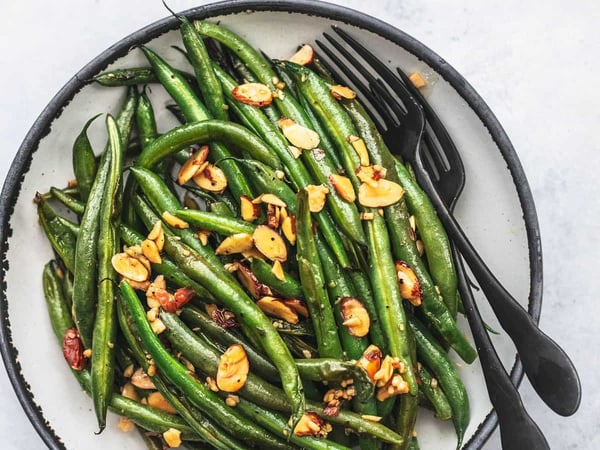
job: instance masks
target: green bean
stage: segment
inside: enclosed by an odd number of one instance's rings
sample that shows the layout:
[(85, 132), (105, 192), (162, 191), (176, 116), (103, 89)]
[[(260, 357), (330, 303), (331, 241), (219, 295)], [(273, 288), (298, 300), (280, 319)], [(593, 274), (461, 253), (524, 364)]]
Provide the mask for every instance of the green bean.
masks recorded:
[(84, 211), (85, 207), (85, 202), (80, 201), (73, 197), (67, 194), (62, 190), (51, 186), (50, 191), (52, 197), (56, 199), (63, 204), (73, 212), (78, 215), (82, 215)]
[(135, 121), (135, 112), (137, 108), (138, 100), (138, 92), (136, 87), (130, 87), (127, 91), (126, 97), (116, 117), (116, 122), (120, 133), (121, 145), (123, 149), (127, 148), (132, 129)]
[(101, 114), (97, 114), (86, 122), (82, 130), (75, 140), (73, 147), (72, 155), (73, 169), (79, 190), (80, 198), (84, 203), (89, 196), (90, 191), (94, 180), (97, 168), (96, 158), (90, 142), (87, 135), (87, 131), (91, 123)]
[(415, 335), (418, 357), (432, 370), (445, 394), (452, 410), (452, 418), (458, 439), (457, 448), (461, 447), (464, 434), (470, 419), (470, 412), (468, 396), (465, 388), (452, 362), (448, 357), (444, 349), (435, 339), (423, 324), (413, 317), (409, 317), (408, 321)]
[(253, 234), (255, 225), (240, 219), (219, 215), (212, 212), (197, 210), (183, 209), (179, 209), (172, 212), (177, 216), (187, 222), (202, 229), (213, 231), (224, 236), (229, 236), (238, 233), (242, 233)]
[(227, 424), (231, 433), (238, 436), (244, 441), (255, 443), (264, 448), (286, 449), (285, 444), (269, 435), (239, 414), (235, 409), (227, 407), (215, 394), (190, 375), (189, 371), (166, 350), (152, 330), (146, 318), (146, 314), (134, 290), (126, 281), (122, 281), (120, 285), (121, 296), (135, 324), (142, 342), (147, 351), (151, 355), (159, 371), (189, 399), (192, 403), (206, 414), (218, 421)]
[(138, 133), (138, 137), (142, 150), (158, 136), (157, 124), (156, 123), (154, 111), (150, 99), (146, 93), (146, 89), (144, 88), (139, 96), (139, 99), (135, 115)]
[(419, 363), (417, 366), (417, 375), (420, 381), (420, 391), (422, 391), (431, 404), (435, 412), (436, 417), (441, 420), (448, 420), (452, 418), (452, 411), (447, 398), (436, 379), (432, 376), (425, 366)]
[(47, 204), (45, 200), (41, 200), (38, 204), (38, 218), (41, 226), (53, 249), (63, 262), (69, 271), (73, 271), (75, 266), (75, 251), (77, 239), (72, 230), (69, 226), (63, 223)]
[(308, 192), (302, 188), (298, 194), (296, 222), (297, 238), (297, 258), (301, 283), (304, 294), (304, 299), (308, 307), (315, 332), (319, 355), (323, 357), (341, 358), (343, 352), (338, 334), (331, 303), (325, 287), (325, 278), (317, 247), (314, 239), (312, 223), (308, 200)]
[[(188, 425), (179, 418), (121, 396), (117, 394), (113, 394), (110, 399), (109, 408), (119, 415), (129, 418), (148, 431), (160, 433), (165, 432), (171, 427), (182, 431), (182, 437), (186, 439), (198, 439)], [(60, 282), (54, 263), (50, 261), (44, 268), (43, 275), (43, 282), (44, 294), (52, 328), (59, 344), (62, 345), (64, 335), (67, 330), (75, 326), (70, 310), (65, 300), (61, 289)], [(91, 390), (91, 376), (87, 369), (79, 371), (71, 369), (71, 371), (85, 392), (89, 394)]]
[[(159, 82), (152, 67), (130, 67), (132, 68), (116, 69), (102, 73), (92, 78), (92, 80), (103, 86), (110, 87), (117, 87), (143, 85)], [(194, 80), (194, 75), (183, 71), (178, 71), (186, 80), (190, 81)]]
[(97, 252), (98, 267), (97, 306), (93, 331), (92, 360), (92, 396), (100, 433), (105, 428), (108, 403), (113, 391), (114, 369), (114, 346), (116, 338), (115, 310), (114, 306), (116, 274), (112, 266), (111, 259), (119, 250), (118, 230), (122, 198), (121, 181), (123, 152), (118, 128), (115, 119), (108, 114), (106, 123), (109, 139), (109, 152), (107, 156), (109, 163), (107, 178), (103, 187), (102, 198), (99, 214), (99, 233)]
[(286, 272), (284, 274), (284, 280), (281, 280), (273, 274), (271, 265), (264, 261), (258, 258), (253, 258), (250, 264), (251, 271), (261, 283), (265, 284), (271, 288), (284, 298), (302, 299), (304, 295), (299, 281)]

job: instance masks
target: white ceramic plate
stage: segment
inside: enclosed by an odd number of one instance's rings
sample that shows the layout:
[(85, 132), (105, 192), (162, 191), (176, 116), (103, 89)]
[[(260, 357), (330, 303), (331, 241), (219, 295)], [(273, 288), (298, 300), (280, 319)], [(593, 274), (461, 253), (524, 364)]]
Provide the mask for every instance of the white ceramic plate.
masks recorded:
[[(70, 163), (72, 142), (87, 118), (100, 112), (115, 112), (125, 91), (84, 84), (94, 75), (108, 68), (147, 65), (140, 51), (131, 49), (137, 44), (147, 44), (180, 68), (185, 65), (181, 55), (169, 47), (180, 42), (175, 18), (167, 18), (133, 34), (96, 58), (70, 81), (55, 97), (33, 126), (12, 164), (1, 198), (1, 244), (4, 261), (1, 277), (0, 330), (2, 353), (8, 372), (22, 404), (36, 429), (50, 448), (89, 449), (143, 449), (144, 445), (135, 433), (125, 434), (116, 429), (116, 417), (111, 414), (107, 430), (99, 436), (91, 402), (71, 375), (50, 327), (43, 298), (41, 282), (42, 267), (52, 256), (52, 251), (39, 227), (32, 199), (37, 191), (63, 185), (73, 177)], [(541, 306), (541, 254), (536, 215), (528, 185), (515, 152), (500, 125), (482, 100), (459, 74), (432, 51), (400, 31), (378, 20), (341, 7), (317, 2), (277, 1), (269, 2), (238, 1), (206, 6), (186, 12), (189, 17), (220, 21), (275, 58), (291, 55), (298, 44), (313, 41), (335, 24), (342, 26), (394, 66), (410, 71), (416, 69), (432, 73), (437, 80), (427, 98), (446, 125), (463, 158), (467, 175), (466, 185), (455, 214), (494, 273), (537, 319)], [(467, 387), (473, 416), (466, 435), (466, 448), (480, 448), (496, 425), (479, 365), (476, 361), (472, 366), (459, 365), (460, 374)], [(453, 449), (456, 443), (452, 425), (434, 420), (429, 412), (422, 410), (417, 426), (421, 449)], [(516, 355), (506, 335), (492, 337), (498, 353), (507, 367), (513, 365)], [(156, 86), (151, 92), (160, 120), (169, 115), (159, 111), (166, 98), (162, 90)], [(99, 120), (90, 130), (97, 149), (104, 142), (102, 127)], [(484, 299), (478, 303), (485, 320), (495, 328), (499, 328)], [(523, 373), (518, 363), (513, 367), (512, 376), (518, 383)]]

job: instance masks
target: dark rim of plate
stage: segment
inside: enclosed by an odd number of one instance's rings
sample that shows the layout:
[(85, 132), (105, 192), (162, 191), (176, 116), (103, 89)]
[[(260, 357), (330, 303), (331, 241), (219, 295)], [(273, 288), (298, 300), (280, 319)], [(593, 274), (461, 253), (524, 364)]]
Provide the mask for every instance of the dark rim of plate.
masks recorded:
[[(353, 25), (379, 35), (395, 43), (428, 64), (450, 84), (475, 112), (489, 132), (506, 162), (514, 182), (523, 213), (529, 248), (530, 280), (529, 312), (538, 323), (542, 302), (542, 255), (539, 229), (533, 197), (520, 161), (508, 137), (492, 111), (466, 80), (442, 58), (420, 42), (405, 33), (378, 19), (345, 7), (313, 0), (276, 0), (266, 1), (244, 0), (228, 0), (187, 10), (181, 13), (194, 20), (249, 11), (275, 11), (306, 14), (323, 17)], [(59, 91), (38, 117), (22, 143), (10, 168), (0, 198), (0, 250), (3, 260), (0, 277), (0, 349), (7, 372), (21, 404), (32, 423), (46, 445), (52, 449), (65, 449), (64, 444), (44, 418), (41, 410), (35, 402), (27, 382), (22, 375), (17, 358), (17, 349), (13, 348), (9, 321), (5, 274), (8, 270), (7, 252), (9, 239), (13, 233), (9, 223), (18, 196), (24, 175), (29, 169), (33, 154), (37, 149), (39, 141), (50, 132), (52, 122), (90, 78), (130, 51), (132, 47), (157, 37), (178, 27), (178, 20), (171, 16), (154, 23), (128, 36), (102, 53), (83, 68)], [(492, 409), (463, 449), (475, 450), (483, 446), (497, 425), (497, 417)], [(510, 375), (514, 384), (519, 385), (523, 377), (522, 364), (516, 356)]]

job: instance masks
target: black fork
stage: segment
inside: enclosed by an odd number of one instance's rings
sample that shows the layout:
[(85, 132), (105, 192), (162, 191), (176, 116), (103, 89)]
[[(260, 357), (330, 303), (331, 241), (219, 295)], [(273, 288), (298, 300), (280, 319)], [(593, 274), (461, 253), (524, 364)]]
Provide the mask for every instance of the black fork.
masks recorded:
[[(464, 170), (460, 156), (442, 123), (418, 91), (399, 69), (397, 75), (345, 31), (334, 26), (334, 30), (353, 51), (329, 34), (324, 35), (338, 53), (322, 42), (316, 41), (325, 53), (369, 102), (379, 118), (373, 117), (390, 149), (400, 149), (399, 154), (412, 164), (418, 180), (431, 199), (455, 246), (461, 251), (491, 304), (501, 324), (514, 341), (523, 360), (524, 368), (534, 387), (544, 401), (559, 414), (570, 415), (577, 410), (580, 399), (580, 388), (578, 376), (571, 362), (563, 351), (539, 329), (524, 309), (516, 302), (491, 273), (474, 249), (452, 216), (452, 210), (464, 184)], [(455, 249), (455, 257), (466, 313), (481, 355), (482, 368), (488, 371), (486, 378), (492, 402), (499, 413), (509, 405), (522, 408), (520, 399), (507, 376), (495, 353), (478, 312), (462, 268), (462, 260)], [(527, 415), (528, 421), (532, 424), (529, 436), (538, 436), (539, 448), (548, 448), (538, 428)], [(509, 388), (515, 393), (502, 405), (496, 405)], [(353, 55), (355, 51), (374, 71), (375, 75)], [(506, 421), (514, 422), (515, 410), (510, 414), (503, 414)], [(497, 378), (504, 378), (505, 382), (497, 385)], [(339, 55), (343, 56), (348, 63), (343, 62)], [(385, 83), (397, 96), (391, 94)], [(521, 418), (520, 429), (525, 426)], [(503, 428), (511, 428), (507, 422)]]

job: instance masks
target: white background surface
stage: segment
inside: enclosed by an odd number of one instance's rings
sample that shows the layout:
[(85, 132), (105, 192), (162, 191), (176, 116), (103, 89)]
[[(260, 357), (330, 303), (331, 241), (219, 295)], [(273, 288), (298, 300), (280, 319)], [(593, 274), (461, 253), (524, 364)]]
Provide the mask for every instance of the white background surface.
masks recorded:
[[(584, 395), (580, 411), (571, 418), (562, 418), (549, 411), (525, 381), (521, 389), (524, 402), (554, 449), (600, 449), (599, 343), (597, 328), (598, 304), (597, 263), (599, 250), (600, 192), (597, 172), (600, 165), (598, 130), (600, 123), (600, 91), (597, 86), (600, 69), (600, 35), (597, 28), (600, 21), (600, 3), (592, 1), (476, 0), (386, 0), (338, 0), (337, 3), (352, 7), (387, 21), (425, 43), (461, 72), (482, 96), (503, 124), (519, 155), (532, 188), (539, 216), (544, 256), (545, 296), (540, 326), (562, 345), (572, 357), (580, 372)], [(51, 98), (70, 77), (96, 55), (129, 33), (168, 14), (159, 1), (125, 0), (55, 0), (48, 2), (22, 0), (0, 3), (0, 87), (0, 179), (4, 179), (13, 157), (30, 126)], [(0, 449), (43, 449), (44, 445), (23, 413), (4, 371), (0, 368)], [(207, 2), (182, 0), (170, 0), (170, 7), (179, 11)], [(500, 448), (497, 432), (486, 446), (487, 450)]]

